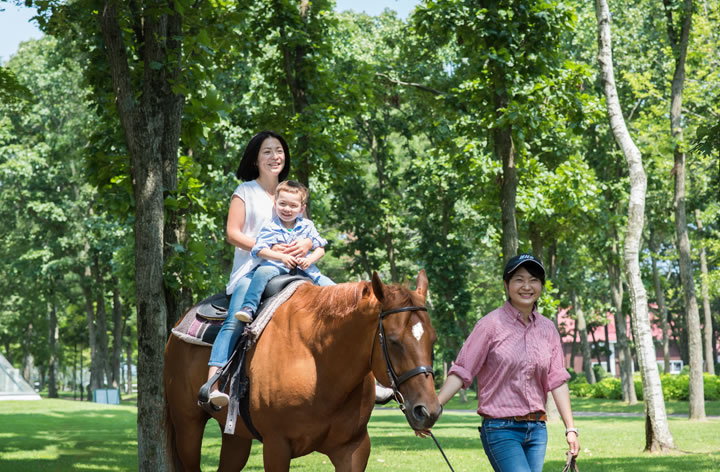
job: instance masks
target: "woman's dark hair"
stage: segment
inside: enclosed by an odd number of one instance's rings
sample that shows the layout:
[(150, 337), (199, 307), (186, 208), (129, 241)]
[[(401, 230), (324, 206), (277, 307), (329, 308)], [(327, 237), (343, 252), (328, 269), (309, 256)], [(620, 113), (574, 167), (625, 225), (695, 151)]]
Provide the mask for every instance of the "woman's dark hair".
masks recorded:
[(246, 147), (243, 156), (236, 173), (237, 178), (246, 181), (254, 180), (260, 175), (257, 166), (257, 159), (263, 142), (268, 138), (275, 138), (280, 142), (285, 154), (285, 159), (284, 166), (278, 177), (278, 181), (282, 181), (286, 179), (290, 170), (290, 156), (289, 149), (285, 140), (278, 134), (272, 131), (261, 131), (251, 138)]
[(540, 280), (544, 286), (545, 282), (545, 274), (544, 270), (532, 261), (528, 261), (519, 265), (513, 270), (509, 273), (505, 274), (503, 278), (505, 282), (509, 282), (513, 275), (519, 268), (523, 267), (534, 277)]

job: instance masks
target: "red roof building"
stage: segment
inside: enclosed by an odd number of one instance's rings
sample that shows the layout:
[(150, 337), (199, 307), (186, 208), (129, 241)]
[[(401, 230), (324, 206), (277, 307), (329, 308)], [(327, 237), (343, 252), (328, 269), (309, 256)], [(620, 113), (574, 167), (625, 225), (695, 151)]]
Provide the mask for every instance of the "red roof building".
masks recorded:
[[(615, 318), (611, 312), (606, 313), (607, 326), (595, 326), (592, 330), (588, 329), (587, 338), (591, 346), (603, 347), (609, 342), (610, 354), (608, 367), (608, 357), (604, 350), (598, 349), (593, 349), (592, 365), (601, 364), (603, 368), (614, 376), (619, 377), (619, 362), (615, 353), (616, 337)], [(571, 317), (569, 313), (572, 307), (559, 309), (558, 318), (558, 326), (562, 341), (565, 358), (565, 365), (571, 367), (577, 372), (582, 372), (583, 359), (580, 341), (576, 335), (575, 322)], [(656, 357), (661, 373), (664, 365), (662, 328), (656, 314), (651, 311), (650, 314), (652, 335), (655, 341)], [(684, 365), (677, 345), (671, 335), (669, 343), (670, 373), (680, 373)], [(628, 338), (633, 338), (630, 322), (630, 317), (626, 315)], [(638, 367), (636, 358), (634, 368)], [(649, 308), (658, 308), (651, 304)], [(575, 354), (572, 356), (573, 345)]]

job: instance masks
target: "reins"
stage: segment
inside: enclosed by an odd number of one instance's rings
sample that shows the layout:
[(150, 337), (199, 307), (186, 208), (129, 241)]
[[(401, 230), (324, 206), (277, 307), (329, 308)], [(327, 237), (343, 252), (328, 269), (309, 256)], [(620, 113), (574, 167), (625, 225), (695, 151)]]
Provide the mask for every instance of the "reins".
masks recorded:
[[(378, 333), (383, 354), (385, 359), (387, 372), (391, 382), (391, 387), (393, 391), (393, 396), (403, 414), (407, 415), (404, 398), (398, 389), (400, 385), (412, 377), (420, 374), (431, 375), (434, 377), (432, 366), (418, 366), (398, 376), (394, 369), (388, 353), (383, 324), (384, 318), (391, 314), (402, 312), (415, 311), (428, 311), (426, 307), (422, 306), (408, 306), (380, 312), (378, 326), (376, 333)], [(430, 430), (429, 433), (446, 462), (451, 471), (455, 472), (443, 450), (433, 433)], [(371, 358), (370, 362), (372, 367), (372, 357), (374, 350), (374, 339), (371, 354)]]

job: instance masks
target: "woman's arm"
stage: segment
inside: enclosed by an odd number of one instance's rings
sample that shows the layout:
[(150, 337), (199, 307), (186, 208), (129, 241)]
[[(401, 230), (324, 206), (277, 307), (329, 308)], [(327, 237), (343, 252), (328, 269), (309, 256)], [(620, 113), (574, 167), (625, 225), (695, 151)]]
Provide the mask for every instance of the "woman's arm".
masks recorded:
[(444, 406), (463, 386), (463, 382), (461, 378), (453, 374), (450, 374), (444, 383), (440, 390), (438, 394), (438, 399), (440, 403)]
[(249, 237), (243, 233), (243, 229), (246, 217), (245, 206), (244, 200), (235, 194), (232, 198), (228, 214), (226, 230), (226, 237), (228, 242), (234, 246), (249, 252), (255, 244), (255, 240)]
[[(558, 410), (565, 425), (566, 429), (575, 428), (571, 407), (569, 389), (567, 383), (563, 383), (562, 385), (551, 391)], [(566, 434), (566, 438), (571, 452), (573, 456), (577, 456), (579, 452), (579, 446), (578, 435), (572, 431)]]
[[(438, 395), (438, 399), (441, 405), (443, 406), (460, 390), (463, 385), (462, 379), (454, 374), (450, 374), (442, 386)], [(430, 436), (430, 428), (425, 430), (415, 430), (415, 436), (424, 438)]]

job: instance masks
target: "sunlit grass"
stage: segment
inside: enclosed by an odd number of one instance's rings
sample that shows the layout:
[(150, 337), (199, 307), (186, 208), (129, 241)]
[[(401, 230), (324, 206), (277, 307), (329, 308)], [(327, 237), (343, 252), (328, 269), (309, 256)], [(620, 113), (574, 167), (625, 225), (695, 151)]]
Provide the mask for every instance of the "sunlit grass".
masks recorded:
[[(132, 405), (112, 406), (66, 400), (45, 400), (30, 402), (10, 401), (0, 402), (0, 471), (124, 471), (137, 469), (136, 410)], [(576, 422), (581, 432), (582, 453), (579, 460), (580, 471), (720, 471), (720, 420), (693, 422), (683, 418), (670, 418), (670, 427), (677, 447), (676, 451), (660, 455), (642, 453), (645, 444), (644, 421), (642, 417), (577, 417)], [(375, 409), (369, 426), (372, 448), (367, 471), (434, 471), (449, 470), (432, 439), (416, 439), (399, 409)], [(473, 412), (446, 411), (433, 430), (456, 471), (492, 471), (484, 454), (477, 430), (480, 420)], [(549, 440), (545, 469), (549, 471), (562, 470), (566, 448), (562, 423), (548, 424)], [(212, 421), (207, 425), (203, 448), (203, 471), (214, 471), (218, 466), (221, 436), (218, 424)], [(292, 461), (292, 470), (331, 471), (333, 467), (325, 455), (315, 453)], [(255, 442), (245, 471), (262, 471), (262, 445)], [(589, 404), (588, 408), (595, 411), (604, 405)]]

